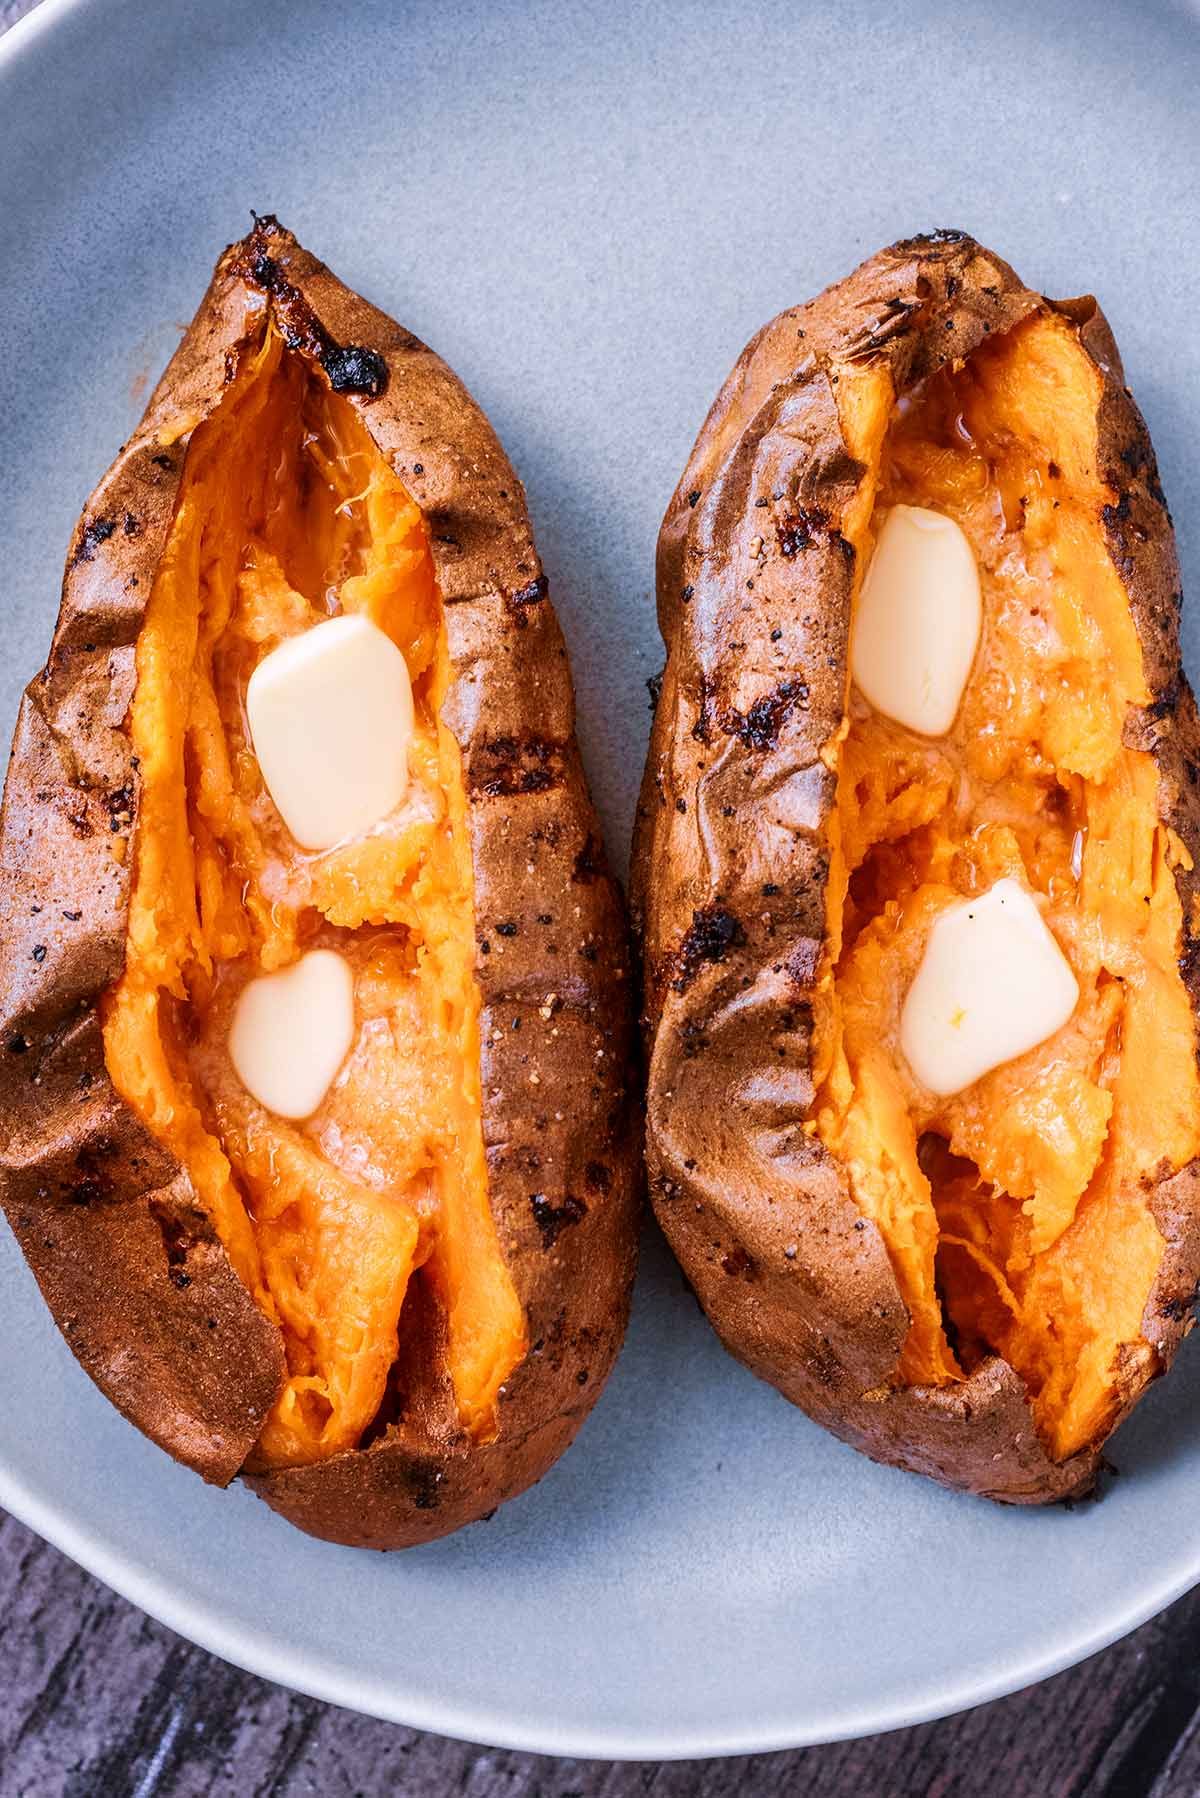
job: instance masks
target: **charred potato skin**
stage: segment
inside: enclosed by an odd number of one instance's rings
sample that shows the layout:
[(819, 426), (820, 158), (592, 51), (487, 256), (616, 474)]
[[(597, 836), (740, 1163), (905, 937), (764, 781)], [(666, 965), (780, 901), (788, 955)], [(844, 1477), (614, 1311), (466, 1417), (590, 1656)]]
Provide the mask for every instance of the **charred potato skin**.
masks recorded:
[[(840, 368), (881, 361), (900, 396), (1049, 302), (1023, 286), (1011, 268), (960, 231), (941, 231), (887, 248), (809, 305), (783, 312), (747, 345), (711, 409), (664, 519), (658, 546), (658, 613), (667, 653), (635, 828), (630, 902), (643, 965), (649, 1187), (657, 1219), (726, 1348), (824, 1426), (871, 1457), (1000, 1501), (1039, 1504), (1085, 1493), (1095, 1484), (1102, 1444), (1055, 1464), (1039, 1443), (1023, 1382), (1008, 1363), (993, 1356), (956, 1388), (894, 1388), (890, 1382), (909, 1321), (878, 1227), (858, 1213), (839, 1165), (803, 1127), (811, 1102), (812, 993), (823, 942), (834, 778), (821, 755), (843, 719), (854, 552), (839, 529), (865, 471), (848, 455), (835, 403)], [(1101, 473), (1112, 492), (1101, 523), (1131, 603), (1153, 702), (1128, 717), (1125, 740), (1157, 758), (1160, 813), (1200, 862), (1200, 724), (1179, 656), (1180, 577), (1173, 536), (1145, 424), (1127, 389), (1113, 336), (1093, 298), (1058, 304), (1103, 378), (1097, 421)], [(1167, 1246), (1142, 1322), (1151, 1353), (1118, 1373), (1121, 1419), (1189, 1331), (1200, 1268), (1200, 1174), (1195, 1163), (1156, 1184), (1149, 1200)], [(1200, 953), (1189, 933), (1180, 964), (1194, 1008), (1200, 1000)], [(1186, 932), (1193, 926), (1198, 875), (1179, 870)]]
[(244, 1465), (285, 1375), (281, 1338), (240, 1283), (181, 1169), (117, 1097), (105, 1067), (98, 1005), (122, 966), (140, 785), (125, 725), (134, 688), (136, 637), (171, 526), (189, 432), (214, 410), (271, 306), (287, 339), (350, 403), (427, 518), (454, 675), (442, 714), (462, 748), (474, 866), (485, 1139), (497, 1235), (525, 1312), (531, 1349), (503, 1390), (494, 1442), (467, 1439), (437, 1365), (437, 1318), (409, 1346), (424, 1368), (418, 1391), (361, 1449), (315, 1466), (246, 1476), (267, 1503), (312, 1534), (356, 1546), (400, 1547), (435, 1538), (481, 1516), (538, 1479), (569, 1443), (605, 1383), (623, 1336), (635, 1263), (639, 1176), (632, 1006), (623, 900), (608, 871), (575, 740), (573, 686), (519, 482), (484, 416), (441, 359), (346, 287), (269, 217), (227, 252), (138, 429), (88, 503), (71, 545), (50, 659), (22, 700), (0, 823), (4, 928), (0, 942), (0, 1199), (55, 1319), (90, 1377), (137, 1427), (208, 1479), (225, 1485)]

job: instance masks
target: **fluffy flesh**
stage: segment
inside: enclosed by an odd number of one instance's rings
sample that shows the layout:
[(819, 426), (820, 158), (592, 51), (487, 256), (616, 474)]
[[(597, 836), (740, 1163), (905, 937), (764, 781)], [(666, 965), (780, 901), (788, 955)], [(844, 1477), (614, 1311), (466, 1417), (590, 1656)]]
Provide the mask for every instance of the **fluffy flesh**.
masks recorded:
[[(852, 421), (878, 475), (873, 519), (854, 544), (863, 567), (884, 509), (903, 502), (951, 515), (969, 536), (983, 576), (985, 635), (955, 724), (945, 738), (925, 740), (880, 716), (853, 692), (838, 760), (837, 821), (828, 969), (818, 995), (816, 1118), (822, 1142), (846, 1165), (855, 1199), (882, 1230), (912, 1319), (896, 1375), (912, 1386), (955, 1381), (996, 1351), (1022, 1374), (1051, 1455), (1064, 1460), (1107, 1431), (1120, 1404), (1117, 1367), (1154, 1356), (1141, 1322), (1166, 1246), (1146, 1201), (1146, 1182), (1187, 1165), (1200, 1149), (1200, 1096), (1190, 1002), (1178, 969), (1183, 917), (1174, 871), (1189, 854), (1158, 814), (1155, 758), (1124, 743), (1125, 718), (1150, 700), (1129, 601), (1098, 526), (1108, 497), (1097, 470), (1095, 428), (1100, 379), (1065, 319), (1043, 312), (980, 348), (962, 368), (937, 375), (900, 415), (867, 406)], [(1081, 1001), (1065, 1029), (947, 1100), (919, 1088), (896, 1045), (897, 1017), (933, 919), (946, 904), (984, 890), (1009, 875), (1046, 897), (1045, 917), (1081, 984)]]
[[(289, 1374), (254, 1454), (258, 1467), (304, 1464), (355, 1446), (381, 1405), (410, 1281), (428, 1279), (447, 1313), (450, 1372), (463, 1424), (476, 1436), (494, 1431), (497, 1389), (526, 1348), (522, 1312), (497, 1244), (487, 1197), (479, 1069), (479, 994), (474, 978), (473, 886), (460, 751), (438, 716), (448, 680), (445, 636), (423, 517), (352, 414), (269, 329), (213, 417), (194, 433), (175, 519), (139, 640), (131, 735), (143, 782), (125, 972), (104, 1006), (107, 1062), (117, 1091), (186, 1168), (241, 1277), (283, 1333)], [(418, 714), (408, 801), (380, 827), (322, 855), (303, 854), (288, 835), (266, 793), (244, 720), (245, 685), (261, 657), (334, 612), (366, 614), (406, 655)], [(232, 1007), (247, 978), (286, 966), (315, 946), (337, 949), (355, 969), (358, 1033), (352, 1050), (318, 1111), (301, 1125), (286, 1124), (252, 1099), (236, 1078), (226, 1048)]]

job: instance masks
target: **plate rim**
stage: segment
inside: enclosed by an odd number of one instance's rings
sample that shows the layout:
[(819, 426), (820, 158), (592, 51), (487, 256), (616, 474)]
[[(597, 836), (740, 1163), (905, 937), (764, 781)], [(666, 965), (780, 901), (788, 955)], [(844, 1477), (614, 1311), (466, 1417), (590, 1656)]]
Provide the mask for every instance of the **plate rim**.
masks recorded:
[(1020, 1692), (1075, 1667), (1131, 1633), (1200, 1583), (1200, 1544), (1190, 1560), (1130, 1605), (1024, 1662), (1014, 1654), (988, 1677), (974, 1676), (918, 1704), (898, 1702), (873, 1711), (861, 1702), (829, 1725), (785, 1729), (675, 1733), (543, 1722), (533, 1730), (495, 1710), (470, 1711), (462, 1701), (444, 1701), (346, 1668), (333, 1657), (299, 1650), (264, 1632), (250, 1633), (228, 1623), (217, 1608), (187, 1600), (54, 1503), (35, 1494), (8, 1465), (0, 1462), (0, 1507), (131, 1604), (193, 1644), (248, 1673), (321, 1702), (401, 1726), (492, 1748), (562, 1758), (623, 1762), (719, 1759), (808, 1748), (871, 1737), (943, 1720)]
[[(530, 1729), (496, 1709), (471, 1713), (467, 1705), (380, 1681), (369, 1682), (330, 1655), (314, 1654), (265, 1631), (249, 1632), (223, 1618), (218, 1606), (188, 1599), (83, 1524), (58, 1502), (38, 1495), (13, 1467), (0, 1460), (0, 1508), (136, 1608), (206, 1652), (258, 1678), (353, 1713), (479, 1745), (546, 1756), (619, 1762), (707, 1760), (808, 1748), (864, 1738), (947, 1719), (1037, 1685), (1091, 1658), (1162, 1612), (1200, 1582), (1200, 1543), (1157, 1583), (1084, 1630), (1060, 1633), (1057, 1644), (1023, 1660), (1015, 1653), (988, 1675), (973, 1675), (918, 1703), (894, 1701), (888, 1707), (851, 1706), (828, 1725), (767, 1731), (740, 1730), (673, 1732), (544, 1723)], [(42, 0), (0, 34), (0, 83), (13, 78), (21, 57), (74, 14), (99, 10), (112, 0)]]

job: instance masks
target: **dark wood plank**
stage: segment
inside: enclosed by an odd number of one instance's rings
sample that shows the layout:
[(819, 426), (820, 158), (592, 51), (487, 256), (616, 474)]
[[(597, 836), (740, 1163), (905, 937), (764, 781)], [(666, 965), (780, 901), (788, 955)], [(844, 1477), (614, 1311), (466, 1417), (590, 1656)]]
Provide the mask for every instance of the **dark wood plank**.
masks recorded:
[[(11, 1519), (0, 1516), (0, 1795), (4, 1798), (378, 1798), (636, 1798), (918, 1798), (1194, 1798), (1200, 1791), (1200, 1590), (1103, 1655), (1035, 1689), (954, 1719), (857, 1743), (728, 1761), (627, 1764), (560, 1760), (487, 1750), (370, 1720), (296, 1695), (226, 1666), (140, 1614)], [(0, 0), (0, 32), (30, 9), (31, 0)]]

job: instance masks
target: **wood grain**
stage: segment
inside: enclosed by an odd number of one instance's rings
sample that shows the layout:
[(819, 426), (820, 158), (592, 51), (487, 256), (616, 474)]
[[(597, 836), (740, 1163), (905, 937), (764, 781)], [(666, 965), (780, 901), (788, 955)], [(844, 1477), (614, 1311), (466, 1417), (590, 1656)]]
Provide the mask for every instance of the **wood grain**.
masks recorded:
[[(488, 1750), (367, 1719), (285, 1691), (218, 1661), (142, 1615), (13, 1520), (0, 1513), (0, 1798), (384, 1798), (701, 1798), (1101, 1798), (1193, 1798), (1200, 1793), (1200, 1589), (1132, 1636), (1087, 1663), (1025, 1693), (946, 1721), (856, 1743), (727, 1761), (622, 1764), (554, 1759)], [(31, 8), (30, 0), (0, 0), (0, 32)]]

